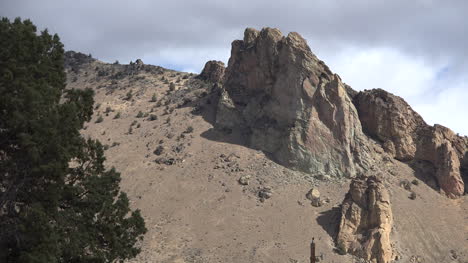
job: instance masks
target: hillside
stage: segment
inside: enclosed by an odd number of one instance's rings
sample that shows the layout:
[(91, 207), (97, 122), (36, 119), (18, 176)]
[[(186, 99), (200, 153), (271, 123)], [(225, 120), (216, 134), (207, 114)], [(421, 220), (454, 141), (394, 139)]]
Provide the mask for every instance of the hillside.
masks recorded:
[[(140, 60), (128, 65), (107, 64), (77, 52), (67, 52), (65, 61), (68, 77), (68, 88), (91, 88), (96, 92), (94, 116), (83, 131), (83, 135), (99, 139), (106, 147), (107, 165), (116, 167), (122, 174), (122, 189), (128, 193), (133, 207), (141, 209), (149, 230), (142, 244), (143, 252), (132, 262), (309, 262), (311, 241), (314, 237), (319, 262), (367, 262), (358, 258), (358, 252), (341, 255), (336, 243), (344, 200), (352, 179), (361, 175), (378, 177), (389, 196), (394, 223), (390, 226), (391, 258), (401, 262), (468, 262), (466, 172), (468, 168), (467, 139), (441, 126), (430, 126), (400, 98), (381, 90), (357, 92), (347, 85), (311, 52), (305, 41), (296, 32), (284, 37), (278, 30), (266, 28), (261, 31), (247, 29), (243, 40), (234, 40), (231, 58), (227, 67), (217, 62), (209, 62), (200, 76), (145, 64)], [(319, 205), (313, 206), (306, 195), (312, 188), (320, 191)], [(357, 237), (357, 246), (363, 246), (362, 237)]]

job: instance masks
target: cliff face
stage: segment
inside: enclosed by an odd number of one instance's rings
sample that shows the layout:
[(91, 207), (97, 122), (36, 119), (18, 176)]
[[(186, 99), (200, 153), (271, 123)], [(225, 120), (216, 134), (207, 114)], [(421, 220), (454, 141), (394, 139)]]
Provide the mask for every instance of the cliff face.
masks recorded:
[[(406, 162), (417, 161), (427, 161), (435, 172), (433, 175), (440, 189), (450, 197), (454, 198), (464, 194), (465, 189), (461, 171), (468, 170), (467, 140), (454, 134), (451, 130), (440, 125), (430, 126), (401, 98), (380, 89), (361, 92), (357, 92), (342, 82), (339, 76), (332, 73), (328, 67), (312, 53), (305, 40), (298, 33), (289, 33), (286, 37), (277, 29), (265, 28), (260, 31), (249, 28), (245, 31), (243, 40), (237, 40), (232, 43), (231, 56), (223, 77), (215, 78), (221, 85), (219, 102), (217, 107), (215, 127), (223, 129), (240, 131), (247, 139), (249, 146), (264, 151), (281, 164), (313, 174), (326, 174), (337, 177), (353, 177), (368, 170), (375, 162), (375, 155), (369, 139), (381, 144), (385, 151), (398, 160)], [(214, 67), (212, 62), (208, 62), (202, 75), (207, 76), (211, 74), (207, 68), (217, 68), (213, 75), (220, 76), (223, 71), (218, 64)]]
[(404, 100), (385, 91), (380, 89), (368, 91), (360, 92), (355, 99), (363, 128), (369, 135), (383, 144), (385, 150), (397, 159), (403, 161), (426, 161), (435, 171), (433, 175), (436, 179), (440, 189), (450, 197), (455, 198), (464, 194), (465, 188), (462, 178), (461, 170), (467, 167), (466, 159), (467, 145), (466, 139), (456, 135), (449, 129), (440, 125), (430, 126), (426, 124), (423, 120)]
[(253, 29), (246, 29), (243, 40), (237, 40), (232, 43), (232, 50), (225, 77), (217, 112), (216, 124), (218, 128), (238, 129), (247, 136), (250, 146), (265, 151), (282, 164), (312, 173), (330, 174), (337, 177), (354, 175), (359, 171), (367, 168), (372, 161), (366, 137), (362, 131), (359, 117), (345, 86), (339, 77), (331, 72), (328, 67), (313, 54), (302, 37), (296, 33), (291, 33), (284, 37), (278, 29), (266, 28), (259, 32)]

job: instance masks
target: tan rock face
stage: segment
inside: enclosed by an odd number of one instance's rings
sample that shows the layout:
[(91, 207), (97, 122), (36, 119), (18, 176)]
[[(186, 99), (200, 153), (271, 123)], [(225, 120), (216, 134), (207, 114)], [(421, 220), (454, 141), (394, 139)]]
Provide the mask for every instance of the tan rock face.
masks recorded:
[(337, 240), (337, 246), (340, 251), (351, 254), (379, 263), (386, 263), (391, 261), (392, 257), (392, 250), (390, 240), (390, 235), (393, 222), (392, 213), (389, 196), (387, 191), (380, 180), (376, 176), (366, 177), (362, 176), (354, 179), (351, 183), (349, 191), (343, 201), (341, 213), (341, 218)]
[(378, 89), (374, 90), (361, 92), (355, 97), (355, 101), (363, 128), (369, 135), (383, 144), (383, 148), (397, 159), (404, 161), (420, 160), (430, 162), (434, 167), (436, 171), (434, 175), (438, 182), (440, 189), (450, 197), (454, 198), (463, 195), (465, 188), (461, 173), (461, 168), (466, 167), (464, 160), (467, 152), (467, 145), (466, 140), (454, 134), (451, 130), (440, 125), (430, 126), (426, 124), (423, 120), (403, 99), (383, 90)]
[(207, 62), (206, 63), (202, 72), (201, 73), (197, 78), (215, 83), (217, 83), (222, 82), (223, 76), (224, 78), (225, 67), (224, 63), (220, 61), (216, 61), (212, 60)]
[(239, 129), (247, 137), (251, 146), (269, 153), (277, 160), (285, 165), (309, 172), (327, 174), (338, 176), (352, 176), (358, 171), (368, 166), (371, 161), (366, 138), (363, 133), (357, 112), (347, 91), (348, 87), (343, 84), (338, 76), (333, 74), (326, 65), (313, 54), (304, 39), (298, 33), (290, 33), (286, 37), (277, 29), (265, 28), (259, 32), (250, 28), (245, 31), (244, 40), (237, 40), (232, 43), (231, 57), (225, 75), (224, 84), (217, 110), (216, 125), (220, 128)]

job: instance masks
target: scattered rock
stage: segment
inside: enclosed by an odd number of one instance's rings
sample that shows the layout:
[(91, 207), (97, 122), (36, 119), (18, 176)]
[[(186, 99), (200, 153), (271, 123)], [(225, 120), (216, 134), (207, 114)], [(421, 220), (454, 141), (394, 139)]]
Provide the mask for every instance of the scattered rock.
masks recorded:
[(172, 165), (179, 161), (181, 160), (177, 160), (174, 158), (168, 157), (170, 158), (165, 157), (161, 157), (159, 158), (158, 158), (154, 161), (158, 164)]
[(160, 155), (164, 152), (164, 147), (161, 145), (160, 145), (154, 150), (153, 154), (154, 152), (154, 154), (159, 156)]
[(240, 183), (238, 184), (244, 185), (248, 185), (250, 181), (251, 177), (250, 175), (244, 175), (240, 177), (238, 181)]
[(401, 181), (400, 182), (400, 186), (404, 188), (405, 190), (410, 191), (411, 191), (411, 183), (407, 180), (406, 179)]
[(361, 176), (352, 180), (349, 191), (342, 204), (341, 218), (337, 240), (337, 246), (339, 251), (352, 254), (367, 260), (373, 260), (379, 263), (387, 263), (391, 261), (392, 257), (392, 249), (390, 241), (390, 234), (393, 222), (389, 196), (387, 191), (381, 180), (374, 176), (367, 177)]
[(258, 196), (262, 202), (266, 199), (267, 199), (271, 198), (272, 194), (273, 194), (272, 189), (268, 187), (263, 187), (265, 188), (260, 189), (258, 193)]
[(310, 200), (312, 205), (315, 207), (320, 207), (322, 204), (320, 198), (320, 193), (318, 189), (314, 188), (313, 187), (306, 195), (306, 197)]

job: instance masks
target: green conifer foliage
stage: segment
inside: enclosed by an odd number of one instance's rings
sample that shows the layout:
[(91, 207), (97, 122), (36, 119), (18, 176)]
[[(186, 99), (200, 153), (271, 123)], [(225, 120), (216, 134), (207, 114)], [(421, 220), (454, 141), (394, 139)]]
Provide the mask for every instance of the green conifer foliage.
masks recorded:
[(108, 262), (119, 261), (136, 256), (139, 251), (138, 242), (146, 231), (145, 225), (139, 211), (130, 211), (128, 197), (119, 189), (120, 175), (115, 169), (106, 169), (103, 164), (105, 159), (102, 145), (97, 141), (83, 138), (78, 131), (90, 120), (93, 112), (93, 90), (66, 90), (63, 60), (63, 47), (57, 35), (50, 35), (46, 30), (38, 34), (36, 27), (28, 20), (22, 21), (18, 18), (11, 22), (3, 17), (0, 22), (0, 262)]

